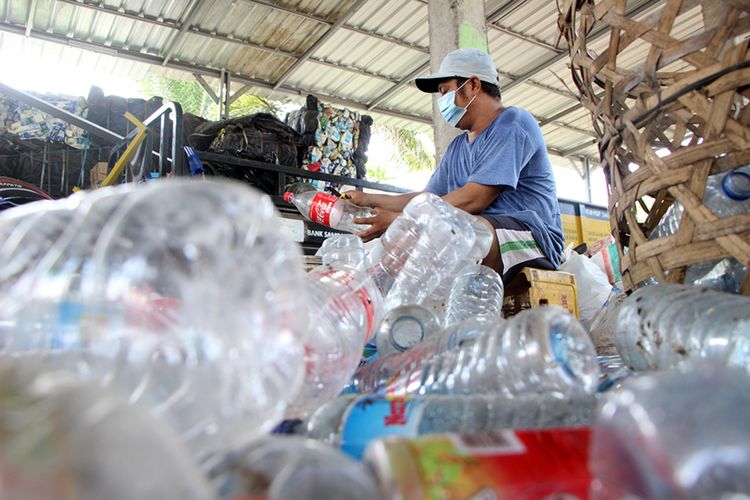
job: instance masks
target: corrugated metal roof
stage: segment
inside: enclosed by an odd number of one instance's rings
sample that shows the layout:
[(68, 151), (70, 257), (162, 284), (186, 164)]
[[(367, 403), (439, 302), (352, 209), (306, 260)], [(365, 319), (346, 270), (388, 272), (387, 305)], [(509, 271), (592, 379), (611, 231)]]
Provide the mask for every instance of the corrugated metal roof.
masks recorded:
[[(324, 101), (356, 108), (371, 114), (379, 122), (429, 131), (433, 109), (431, 96), (419, 92), (409, 80), (428, 71), (429, 53), (428, 1), (422, 0), (38, 0), (0, 0), (0, 43), (26, 52), (35, 59), (83, 65), (139, 79), (152, 72), (190, 80), (196, 72), (215, 84), (220, 70), (228, 70), (235, 87), (250, 83), (252, 92), (267, 96), (302, 100), (307, 93), (316, 93)], [(558, 39), (556, 2), (545, 0), (485, 0), (485, 13), (488, 17), (488, 45), (498, 69), (505, 104), (527, 108), (541, 123), (548, 144), (553, 151), (596, 157), (591, 117), (575, 103), (564, 39), (556, 46)], [(700, 13), (695, 9), (680, 16), (671, 35), (681, 40), (703, 29)], [(618, 65), (637, 71), (647, 57), (647, 49), (636, 42), (618, 60)], [(607, 49), (607, 34), (588, 41), (590, 49), (600, 54)], [(649, 5), (640, 16), (649, 15), (660, 3), (654, 0), (631, 0), (627, 6)], [(35, 7), (29, 20), (30, 5)]]

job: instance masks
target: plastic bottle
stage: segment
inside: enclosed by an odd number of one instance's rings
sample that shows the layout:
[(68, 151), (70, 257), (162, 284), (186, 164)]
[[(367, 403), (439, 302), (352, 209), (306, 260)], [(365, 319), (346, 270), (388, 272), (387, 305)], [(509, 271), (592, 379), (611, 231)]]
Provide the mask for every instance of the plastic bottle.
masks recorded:
[[(746, 166), (731, 171), (726, 174), (709, 176), (707, 182), (703, 199), (705, 205), (713, 211), (716, 216), (721, 218), (750, 212), (750, 167)], [(735, 293), (739, 293), (747, 273), (747, 269), (733, 257), (693, 264), (687, 268), (684, 282)], [(675, 234), (679, 227), (683, 212), (683, 207), (676, 201), (667, 211), (652, 233), (651, 238), (662, 237)]]
[(369, 225), (356, 224), (352, 221), (357, 218), (371, 217), (376, 214), (373, 210), (357, 206), (344, 199), (322, 192), (316, 191), (312, 192), (301, 192), (297, 194), (290, 192), (284, 193), (284, 201), (293, 204), (306, 219), (342, 231), (353, 233), (358, 233), (368, 229)]
[(452, 325), (472, 317), (487, 316), (490, 321), (502, 318), (503, 295), (504, 289), (502, 279), (496, 271), (484, 265), (474, 264), (464, 268), (456, 279), (450, 292), (445, 321), (445, 325)]
[(429, 394), (477, 394), (498, 393), (509, 396), (532, 392), (550, 392), (565, 394), (580, 391), (591, 394), (596, 391), (599, 375), (593, 344), (580, 323), (564, 309), (554, 306), (546, 306), (524, 311), (510, 319), (503, 331), (482, 332), (470, 346), (440, 354), (412, 370), (402, 371), (383, 391), (390, 395)]
[(380, 324), (377, 335), (377, 351), (380, 356), (403, 352), (413, 347), (428, 338), (439, 333), (440, 328), (434, 315), (423, 307), (415, 305), (408, 305), (395, 308), (387, 312)]
[(590, 463), (596, 480), (591, 496), (596, 499), (615, 498), (744, 498), (750, 495), (750, 433), (747, 426), (750, 421), (750, 378), (745, 370), (732, 369), (711, 364), (690, 362), (671, 370), (633, 377), (623, 381), (621, 386), (605, 394), (599, 408), (597, 422), (593, 430)]
[(464, 259), (458, 263), (454, 269), (444, 277), (442, 281), (424, 301), (422, 305), (433, 312), (440, 324), (444, 324), (444, 320), (446, 312), (447, 304), (450, 292), (457, 275), (468, 266), (480, 263), (485, 258), (489, 251), (493, 240), (493, 234), (489, 228), (481, 221), (476, 217), (470, 216), (469, 221), (474, 231), (475, 238), (473, 245)]
[[(406, 255), (397, 254), (404, 260), (397, 258), (392, 259), (389, 251), (393, 251), (391, 245), (386, 245), (388, 238), (384, 241), (385, 254), (384, 259), (389, 258), (387, 269), (394, 280), (386, 298), (386, 310), (402, 305), (420, 304), (439, 284), (466, 256), (474, 244), (475, 236), (468, 214), (461, 212), (434, 194), (423, 193), (408, 202), (400, 218), (413, 221), (413, 226), (403, 223), (409, 227), (414, 227), (418, 238), (414, 244), (402, 246), (397, 252), (405, 252)], [(389, 265), (393, 259), (401, 265), (397, 267)], [(385, 232), (390, 232), (393, 225)]]
[(373, 440), (393, 435), (412, 437), (428, 434), (451, 433), (474, 433), (519, 428), (569, 427), (591, 425), (595, 411), (595, 398), (590, 395), (578, 394), (572, 397), (564, 398), (554, 394), (525, 394), (511, 398), (503, 395), (465, 396), (382, 397), (368, 395), (344, 395), (318, 409), (311, 417), (307, 424), (306, 435), (338, 447), (356, 458), (360, 458), (366, 447)]
[(21, 362), (10, 362), (6, 359), (0, 362), (0, 478), (0, 498), (7, 500), (61, 500), (70, 498), (128, 500), (155, 498), (170, 500), (208, 500), (214, 498), (213, 493), (183, 445), (168, 427), (142, 409), (131, 406), (118, 395), (95, 384), (80, 381), (71, 373), (54, 371), (25, 359)]
[(303, 349), (306, 332), (306, 297), (298, 291), (304, 275), (299, 247), (279, 234), (276, 210), (268, 197), (239, 183), (190, 180), (160, 180), (146, 185), (102, 189), (38, 207), (35, 212), (6, 211), (0, 218), (0, 232), (8, 235), (0, 251), (0, 273), (4, 278), (0, 296), (0, 320), (14, 325), (6, 337), (5, 353), (44, 358), (48, 364), (69, 368), (83, 378), (97, 380), (126, 394), (131, 403), (141, 405), (165, 420), (199, 457), (252, 440), (276, 423), (300, 387), (304, 373)]
[(721, 364), (745, 367), (750, 363), (750, 337), (747, 332), (750, 327), (750, 298), (688, 285), (661, 284), (641, 288), (628, 297), (619, 307), (615, 337), (617, 348), (624, 361), (634, 370), (646, 370), (665, 369), (691, 358), (706, 358)]
[(264, 438), (247, 449), (229, 458), (224, 466), (216, 472), (221, 498), (231, 499), (250, 498), (298, 499), (303, 500), (332, 499), (373, 500), (378, 498), (377, 488), (367, 471), (362, 465), (329, 446), (313, 440), (294, 436)]
[(365, 345), (374, 334), (383, 314), (382, 297), (372, 281), (367, 274), (350, 267), (333, 268), (324, 266), (315, 269), (308, 273), (305, 283), (309, 305), (307, 321), (309, 328), (305, 350), (305, 365), (306, 371), (302, 389), (287, 412), (288, 416), (300, 417), (336, 396), (346, 385), (357, 367)]
[(332, 265), (337, 266), (346, 265), (354, 267), (362, 267), (365, 254), (364, 244), (361, 238), (354, 235), (338, 234), (325, 239), (316, 255), (321, 256), (323, 265)]
[(481, 334), (495, 332), (499, 335), (504, 327), (503, 320), (491, 323), (485, 321), (481, 318), (472, 318), (440, 332), (436, 335), (430, 337), (404, 352), (387, 355), (379, 358), (358, 368), (347, 388), (348, 392), (361, 393), (368, 393), (384, 388), (392, 380), (405, 371), (414, 370), (427, 363), (440, 354), (452, 350), (471, 345)]

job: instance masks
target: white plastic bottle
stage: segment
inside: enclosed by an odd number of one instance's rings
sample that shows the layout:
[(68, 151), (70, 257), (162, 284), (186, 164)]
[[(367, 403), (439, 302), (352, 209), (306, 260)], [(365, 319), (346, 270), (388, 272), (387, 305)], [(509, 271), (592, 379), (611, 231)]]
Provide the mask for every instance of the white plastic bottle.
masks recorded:
[(290, 192), (284, 193), (284, 200), (294, 205), (306, 219), (339, 230), (352, 233), (358, 233), (367, 229), (369, 225), (356, 224), (352, 221), (357, 218), (371, 217), (375, 215), (374, 211), (368, 208), (359, 207), (346, 200), (327, 193), (315, 191), (308, 191), (295, 194)]
[[(48, 365), (68, 368), (82, 378), (95, 380), (126, 394), (129, 402), (147, 408), (170, 425), (200, 460), (212, 453), (248, 442), (274, 426), (301, 386), (305, 366), (303, 354), (306, 331), (306, 296), (299, 291), (304, 275), (299, 247), (278, 232), (278, 215), (269, 197), (240, 183), (190, 180), (163, 180), (136, 187), (132, 185), (100, 190), (38, 207), (36, 212), (5, 211), (0, 217), (0, 233), (9, 235), (0, 250), (0, 275), (9, 277), (0, 290), (0, 322), (12, 325), (6, 333), (5, 354), (44, 359)], [(69, 217), (57, 217), (57, 210), (70, 210)]]

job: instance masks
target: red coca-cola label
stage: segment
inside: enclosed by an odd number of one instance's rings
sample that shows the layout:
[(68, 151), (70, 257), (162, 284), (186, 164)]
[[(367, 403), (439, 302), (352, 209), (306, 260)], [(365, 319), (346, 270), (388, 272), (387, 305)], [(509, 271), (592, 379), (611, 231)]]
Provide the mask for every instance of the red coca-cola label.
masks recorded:
[(330, 216), (335, 204), (339, 199), (335, 196), (325, 193), (320, 192), (315, 195), (311, 204), (309, 217), (311, 221), (319, 223), (330, 227)]

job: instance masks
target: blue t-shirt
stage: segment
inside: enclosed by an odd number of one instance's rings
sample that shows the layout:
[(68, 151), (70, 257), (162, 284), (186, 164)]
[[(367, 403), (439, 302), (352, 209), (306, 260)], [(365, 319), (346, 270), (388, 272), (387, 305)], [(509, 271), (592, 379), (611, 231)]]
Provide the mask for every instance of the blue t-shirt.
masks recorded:
[(527, 225), (546, 256), (555, 266), (559, 266), (564, 245), (564, 239), (554, 177), (541, 130), (533, 116), (527, 111), (514, 107), (508, 107), (470, 143), (466, 132), (451, 142), (441, 162), (424, 189), (441, 197), (464, 186), (469, 182), (492, 186), (501, 186), (505, 189), (481, 214), (510, 216)]

